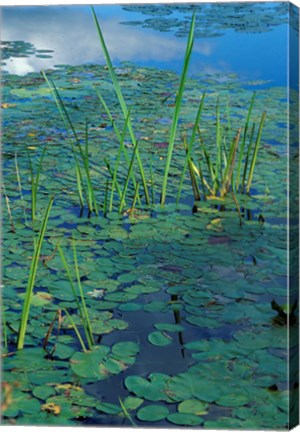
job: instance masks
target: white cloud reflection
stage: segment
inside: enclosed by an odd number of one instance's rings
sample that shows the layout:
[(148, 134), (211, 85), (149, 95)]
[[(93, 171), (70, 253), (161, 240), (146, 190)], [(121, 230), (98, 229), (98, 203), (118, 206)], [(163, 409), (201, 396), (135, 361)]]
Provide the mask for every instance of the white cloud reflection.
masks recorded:
[[(9, 60), (3, 70), (20, 75), (30, 72), (52, 67), (57, 64), (64, 64), (77, 65), (87, 63), (104, 63), (104, 60), (93, 21), (91, 15), (81, 8), (69, 7), (51, 8), (42, 7), (33, 9), (27, 8), (23, 10), (19, 8), (11, 9), (3, 15), (2, 40), (7, 41), (21, 40), (32, 43), (38, 49), (54, 49), (53, 58), (49, 59), (40, 59), (33, 56), (25, 58), (14, 58)], [(185, 39), (179, 39), (168, 33), (159, 33), (149, 29), (143, 29), (139, 27), (127, 26), (118, 23), (124, 18), (111, 14), (111, 18), (100, 18), (101, 26), (113, 62), (128, 61), (157, 62), (161, 61), (165, 63), (183, 59), (186, 43)], [(206, 57), (212, 54), (214, 42), (195, 40), (194, 52)]]

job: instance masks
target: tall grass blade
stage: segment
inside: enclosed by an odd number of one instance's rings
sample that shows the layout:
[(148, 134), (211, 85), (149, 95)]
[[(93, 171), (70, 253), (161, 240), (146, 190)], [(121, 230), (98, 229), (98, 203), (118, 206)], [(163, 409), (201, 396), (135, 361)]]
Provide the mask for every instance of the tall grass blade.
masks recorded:
[(244, 155), (244, 149), (250, 121), (252, 111), (256, 95), (256, 93), (254, 93), (251, 100), (247, 116), (244, 130), (243, 139), (240, 147), (238, 164), (237, 169), (236, 185), (236, 189), (238, 192), (240, 185), (240, 178), (241, 172), (242, 162)]
[(256, 163), (259, 147), (261, 139), (262, 132), (266, 116), (266, 112), (263, 112), (261, 119), (257, 136), (255, 145), (252, 159), (250, 167), (248, 179), (247, 183), (246, 192), (249, 194), (253, 178), (253, 175)]
[(216, 112), (216, 137), (217, 153), (216, 168), (216, 172), (219, 173), (219, 174), (222, 179), (222, 163), (221, 165), (222, 159), (222, 140), (221, 133), (220, 112), (220, 100), (219, 95), (217, 99)]
[(67, 316), (77, 336), (81, 346), (84, 352), (87, 352), (87, 350), (84, 343), (79, 331), (74, 321), (71, 316), (68, 312), (67, 309), (63, 309)]
[(236, 136), (232, 142), (230, 153), (228, 159), (227, 164), (222, 182), (221, 192), (220, 193), (221, 197), (224, 197), (228, 192), (232, 183), (232, 178), (234, 169), (236, 154), (240, 137), (241, 132), (241, 128), (239, 128)]
[(81, 283), (78, 265), (76, 248), (76, 244), (74, 238), (73, 241), (73, 246), (74, 264), (77, 281), (78, 286), (81, 299), (82, 307), (87, 330), (87, 339), (89, 347), (90, 349), (94, 344), (94, 339), (92, 330), (88, 313), (85, 301)]
[(194, 40), (195, 16), (194, 12), (192, 19), (189, 32), (185, 55), (183, 68), (181, 76), (179, 88), (176, 99), (175, 108), (173, 115), (167, 155), (162, 187), (161, 195), (161, 199), (160, 201), (163, 206), (165, 204), (167, 189), (167, 185), (170, 167), (175, 141), (176, 134), (179, 118), (180, 111), (183, 95), (188, 69), (191, 57)]
[(5, 187), (4, 182), (2, 182), (2, 186), (5, 198), (6, 204), (6, 206), (10, 222), (10, 230), (12, 233), (16, 233), (15, 225), (14, 224), (11, 210), (10, 206), (10, 202), (7, 194), (6, 191)]
[[(128, 115), (128, 111), (121, 89), (115, 73), (105, 41), (93, 6), (91, 6), (92, 11), (98, 34), (100, 42), (104, 55), (108, 68), (114, 87), (116, 93), (125, 119), (126, 119)], [(145, 177), (145, 174), (141, 159), (138, 151), (136, 151), (136, 156), (139, 167), (140, 172), (145, 196), (146, 203), (150, 204), (149, 194)], [(134, 147), (136, 147), (137, 143), (130, 118), (128, 120), (128, 130)]]
[(19, 192), (23, 210), (25, 225), (27, 225), (26, 204), (25, 203), (25, 201), (23, 195), (22, 189), (20, 172), (18, 163), (17, 154), (16, 152), (15, 154), (15, 166), (17, 179)]
[(138, 146), (138, 143), (137, 143), (134, 149), (131, 160), (127, 175), (124, 186), (122, 196), (120, 202), (119, 209), (119, 213), (121, 213), (125, 204), (125, 199), (129, 182), (132, 169)]
[(125, 416), (130, 422), (133, 427), (137, 427), (137, 425), (132, 418), (130, 414), (126, 408), (121, 398), (119, 396), (119, 402), (123, 412)]
[(183, 186), (184, 178), (188, 164), (188, 162), (191, 158), (192, 150), (195, 140), (197, 131), (198, 130), (202, 112), (204, 104), (204, 101), (206, 93), (204, 92), (201, 99), (198, 109), (192, 132), (191, 138), (189, 142), (188, 149), (185, 160), (184, 166), (182, 172), (180, 184), (178, 190), (176, 201), (176, 203), (178, 203), (180, 199), (181, 191)]
[[(74, 158), (76, 169), (77, 185), (78, 187), (78, 179), (80, 179), (81, 187), (78, 191), (81, 203), (82, 201), (82, 190), (83, 192), (90, 212), (94, 211), (98, 216), (98, 210), (91, 180), (88, 162), (88, 157), (83, 150), (74, 126), (63, 101), (59, 94), (54, 82), (49, 80), (44, 71), (41, 71), (42, 74), (52, 94), (59, 111), (61, 117), (65, 126), (66, 131), (71, 130), (79, 152), (85, 170), (88, 190), (87, 194), (82, 174), (81, 169), (75, 147), (71, 139), (70, 140), (72, 151)], [(93, 205), (88, 197), (89, 193), (93, 198)]]
[(188, 166), (191, 180), (192, 188), (194, 196), (195, 201), (200, 201), (201, 197), (200, 198), (200, 193), (196, 177), (195, 172), (198, 172), (192, 161), (190, 156), (187, 154), (189, 154), (188, 150), (188, 146), (186, 142), (186, 138), (184, 138), (184, 144), (186, 151), (186, 159)]
[(240, 207), (238, 203), (237, 199), (233, 191), (231, 191), (232, 196), (238, 212), (240, 226), (244, 225), (243, 224), (242, 216), (241, 214)]
[(245, 160), (243, 173), (241, 187), (242, 185), (242, 193), (244, 193), (245, 192), (246, 178), (247, 171), (250, 160), (250, 153), (251, 153), (254, 136), (255, 130), (255, 124), (254, 122), (251, 131), (250, 138), (248, 146), (246, 158)]
[[(2, 335), (2, 340), (4, 348), (7, 348), (8, 346), (7, 330), (6, 313), (4, 309), (2, 292), (1, 294), (1, 309), (2, 321), (1, 325)], [(2, 291), (3, 285), (1, 285), (1, 291)]]
[(36, 216), (36, 215), (37, 193), (39, 184), (40, 174), (42, 169), (42, 165), (46, 150), (47, 147), (44, 147), (42, 154), (40, 158), (37, 170), (36, 176), (34, 176), (34, 172), (32, 163), (29, 151), (27, 151), (28, 160), (31, 179), (31, 212), (32, 220), (33, 222)]
[(87, 336), (87, 329), (84, 316), (81, 305), (80, 304), (76, 290), (71, 273), (71, 271), (64, 254), (63, 249), (59, 246), (58, 245), (58, 250), (64, 267), (68, 277), (71, 288), (78, 311), (86, 334)]
[(131, 213), (133, 213), (135, 209), (136, 202), (137, 200), (139, 187), (139, 183), (137, 183), (135, 190), (134, 196), (131, 208)]
[(107, 209), (108, 197), (109, 181), (108, 180), (106, 181), (105, 194), (103, 208), (103, 214), (106, 218), (107, 213)]
[(46, 211), (38, 237), (38, 239), (34, 248), (34, 252), (33, 257), (31, 263), (28, 282), (26, 290), (22, 313), (21, 318), (18, 335), (17, 344), (17, 349), (22, 349), (24, 345), (24, 342), (29, 314), (31, 301), (38, 265), (41, 249), (51, 209), (53, 203), (54, 197), (52, 196), (47, 207)]

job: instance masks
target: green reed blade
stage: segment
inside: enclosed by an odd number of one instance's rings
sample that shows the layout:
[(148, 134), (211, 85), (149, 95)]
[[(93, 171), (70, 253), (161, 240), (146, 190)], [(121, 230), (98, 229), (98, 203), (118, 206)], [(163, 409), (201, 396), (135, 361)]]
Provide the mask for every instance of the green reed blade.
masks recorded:
[(17, 349), (21, 349), (23, 348), (29, 314), (30, 306), (38, 265), (41, 249), (50, 213), (54, 198), (54, 196), (52, 196), (47, 207), (45, 215), (39, 233), (37, 242), (35, 246), (30, 268), (28, 282), (26, 289), (24, 302), (22, 311), (20, 324), (18, 334), (17, 345)]
[(92, 330), (88, 313), (86, 306), (85, 300), (81, 283), (78, 264), (75, 239), (73, 239), (73, 244), (74, 266), (77, 279), (77, 282), (81, 299), (82, 306), (83, 310), (83, 313), (87, 329), (87, 339), (89, 347), (90, 349), (94, 344), (94, 339)]
[(246, 192), (245, 191), (246, 177), (248, 166), (250, 159), (250, 153), (251, 153), (254, 136), (255, 130), (255, 123), (253, 123), (251, 131), (250, 138), (248, 146), (246, 158), (245, 160), (243, 173), (242, 182), (241, 187), (242, 185), (242, 193)]
[(105, 194), (103, 208), (103, 214), (106, 218), (107, 212), (107, 208), (108, 196), (109, 182), (108, 180), (106, 181)]
[(216, 139), (217, 151), (216, 168), (216, 172), (222, 179), (222, 163), (221, 165), (222, 157), (222, 140), (221, 133), (220, 112), (220, 98), (219, 95), (217, 99), (216, 112)]
[(133, 213), (135, 209), (136, 202), (137, 200), (139, 187), (139, 183), (137, 183), (134, 194), (134, 196), (131, 208), (131, 213)]
[(204, 92), (201, 99), (198, 109), (192, 132), (191, 139), (190, 139), (187, 152), (184, 165), (181, 176), (180, 184), (178, 190), (176, 199), (176, 203), (178, 203), (180, 198), (181, 192), (183, 185), (185, 175), (188, 164), (188, 160), (191, 158), (192, 150), (196, 137), (197, 130), (198, 130), (202, 112), (204, 104), (204, 101), (206, 93)]
[(3, 339), (2, 343), (5, 349), (6, 348), (8, 347), (7, 328), (6, 313), (4, 309), (3, 301), (3, 297), (1, 295), (1, 305), (2, 323), (1, 327), (2, 333), (2, 339)]
[(250, 167), (248, 179), (247, 183), (246, 192), (249, 194), (253, 178), (253, 175), (256, 163), (259, 147), (261, 139), (262, 132), (266, 116), (266, 112), (263, 112), (261, 119), (257, 136), (255, 145), (252, 159)]
[(195, 172), (195, 168), (193, 164), (190, 156), (188, 156), (188, 146), (186, 141), (186, 137), (184, 137), (184, 145), (186, 152), (186, 159), (188, 166), (191, 180), (192, 188), (194, 196), (195, 201), (200, 201), (200, 193), (196, 177)]
[(233, 173), (237, 150), (241, 132), (241, 128), (239, 128), (236, 136), (232, 142), (232, 143), (228, 160), (223, 179), (222, 180), (222, 185), (220, 195), (221, 197), (225, 196), (228, 192), (232, 182)]
[(78, 299), (78, 296), (76, 290), (71, 273), (71, 271), (64, 254), (63, 249), (59, 246), (58, 245), (58, 250), (64, 267), (68, 277), (71, 288), (76, 304), (85, 332), (86, 334), (87, 332), (83, 313), (82, 308)]
[(129, 182), (132, 169), (138, 146), (138, 142), (137, 142), (133, 152), (130, 164), (125, 182), (123, 191), (119, 206), (119, 213), (121, 213), (125, 204), (125, 199)]
[[(108, 117), (111, 123), (117, 137), (119, 141), (119, 147), (117, 155), (115, 168), (114, 173), (111, 193), (110, 200), (109, 211), (112, 211), (113, 202), (114, 194), (115, 187), (119, 188), (117, 181), (118, 167), (120, 162), (121, 154), (122, 150), (124, 155), (128, 168), (130, 164), (130, 158), (128, 154), (127, 150), (124, 144), (125, 136), (126, 132), (128, 128), (128, 124), (130, 116), (130, 108), (128, 111), (127, 117), (126, 117), (123, 129), (122, 134), (121, 134), (111, 113), (105, 101), (100, 93), (95, 86), (94, 89)], [(131, 176), (135, 188), (136, 186), (136, 180), (134, 172), (132, 171)], [(119, 196), (121, 197), (121, 194), (118, 189)], [(138, 197), (139, 203), (140, 201), (140, 197)]]
[(216, 172), (207, 150), (206, 149), (204, 145), (202, 145), (202, 148), (203, 152), (207, 167), (211, 177), (212, 183), (212, 188), (209, 189), (211, 190), (213, 196), (217, 194), (216, 193), (219, 187), (219, 183)]
[[(82, 174), (75, 147), (72, 141), (70, 141), (76, 167), (77, 185), (78, 187), (78, 177), (81, 183), (80, 190), (78, 190), (80, 201), (82, 204), (82, 191), (84, 193), (88, 207), (91, 212), (94, 210), (97, 216), (98, 214), (98, 210), (93, 188), (90, 176), (88, 161), (88, 155), (83, 150), (74, 126), (63, 101), (56, 87), (54, 82), (49, 80), (44, 71), (41, 72), (52, 94), (59, 111), (61, 117), (64, 123), (66, 131), (71, 130), (77, 146), (81, 159), (83, 163), (86, 175), (88, 194), (85, 188)], [(91, 201), (89, 198), (90, 195)]]
[(149, 163), (150, 176), (151, 188), (151, 199), (153, 206), (155, 203), (155, 199), (154, 184), (153, 167), (153, 155), (152, 151), (151, 151)]
[[(126, 119), (128, 115), (128, 111), (121, 89), (114, 70), (110, 57), (103, 35), (93, 6), (91, 6), (93, 16), (96, 26), (100, 42), (104, 55), (108, 68), (114, 87), (116, 93), (121, 107), (124, 115), (124, 119)], [(147, 204), (150, 204), (150, 202), (147, 185), (145, 177), (145, 174), (141, 159), (138, 151), (136, 151), (136, 156), (139, 167), (141, 177), (144, 190), (145, 198)], [(134, 147), (136, 147), (137, 143), (130, 118), (128, 120), (128, 130)]]
[(244, 225), (243, 224), (243, 221), (241, 213), (239, 204), (238, 203), (237, 199), (233, 191), (231, 191), (232, 196), (237, 209), (239, 218), (240, 226)]
[(243, 139), (240, 147), (238, 165), (237, 170), (236, 185), (236, 189), (238, 192), (240, 184), (240, 179), (242, 163), (243, 158), (244, 154), (244, 149), (246, 141), (247, 134), (250, 120), (253, 107), (256, 95), (256, 93), (254, 93), (252, 97), (248, 111), (248, 112), (244, 129)]
[(84, 352), (87, 352), (88, 350), (86, 348), (82, 338), (78, 329), (74, 321), (71, 316), (68, 312), (67, 309), (64, 308), (63, 310), (66, 314), (77, 336), (81, 346)]
[(125, 416), (130, 422), (133, 427), (137, 427), (137, 425), (132, 418), (130, 414), (126, 408), (121, 398), (119, 396), (119, 402), (123, 412)]
[(209, 186), (206, 181), (204, 177), (202, 167), (201, 161), (199, 158), (198, 163), (199, 174), (200, 178), (203, 192), (203, 197), (205, 201), (206, 199), (206, 188), (208, 189), (211, 195), (212, 195), (212, 191), (210, 190)]
[(192, 52), (193, 45), (194, 41), (195, 13), (194, 12), (192, 19), (190, 27), (184, 60), (183, 68), (181, 76), (180, 83), (176, 99), (171, 128), (168, 149), (164, 174), (160, 201), (163, 206), (165, 204), (168, 178), (170, 167), (175, 141), (180, 112), (185, 84), (187, 78), (187, 74)]
[(7, 211), (9, 217), (10, 223), (10, 230), (12, 233), (16, 233), (15, 225), (14, 225), (11, 208), (10, 209), (10, 204), (8, 196), (6, 192), (5, 186), (3, 180), (2, 181), (2, 186), (5, 198)]
[(15, 166), (17, 179), (19, 192), (23, 210), (25, 225), (27, 225), (26, 205), (23, 195), (22, 188), (20, 172), (17, 157), (17, 153), (15, 153)]

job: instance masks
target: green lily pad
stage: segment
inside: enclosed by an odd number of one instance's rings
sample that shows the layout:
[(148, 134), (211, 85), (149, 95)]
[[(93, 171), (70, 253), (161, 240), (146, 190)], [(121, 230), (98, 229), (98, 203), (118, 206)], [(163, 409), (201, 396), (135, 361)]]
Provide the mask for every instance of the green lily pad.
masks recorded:
[(158, 324), (154, 324), (154, 326), (157, 330), (164, 331), (175, 332), (179, 332), (184, 331), (185, 328), (181, 325), (180, 324), (164, 323), (156, 323)]
[(152, 344), (156, 346), (166, 346), (172, 343), (172, 337), (170, 336), (165, 333), (158, 331), (157, 331), (150, 333), (148, 336), (148, 341)]
[(207, 410), (208, 404), (196, 399), (187, 399), (179, 404), (178, 407), (178, 411), (182, 413), (185, 413), (198, 415), (202, 415), (207, 413), (206, 408)]
[(185, 426), (197, 426), (202, 424), (203, 423), (203, 419), (193, 414), (179, 413), (172, 413), (167, 416), (167, 420), (171, 423), (178, 425)]
[(50, 397), (54, 395), (56, 392), (54, 388), (50, 386), (44, 385), (42, 386), (38, 386), (33, 389), (33, 396), (34, 396), (39, 399), (46, 400)]
[(166, 418), (169, 413), (169, 409), (162, 405), (147, 405), (139, 410), (137, 413), (137, 418), (142, 421), (151, 422), (159, 421), (164, 419), (165, 418)]

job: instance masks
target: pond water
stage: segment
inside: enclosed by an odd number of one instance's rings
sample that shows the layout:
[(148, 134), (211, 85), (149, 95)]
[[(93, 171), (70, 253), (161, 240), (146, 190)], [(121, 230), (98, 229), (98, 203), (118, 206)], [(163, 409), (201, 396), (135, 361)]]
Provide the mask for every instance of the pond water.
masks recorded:
[[(295, 360), (297, 353), (298, 239), (298, 39), (298, 9), (284, 2), (259, 3), (167, 4), (96, 6), (94, 19), (91, 8), (84, 6), (30, 7), (2, 8), (3, 238), (2, 338), (3, 374), (2, 410), (4, 424), (108, 425), (178, 427), (198, 427), (206, 429), (282, 429), (296, 424), (298, 381), (295, 361), (287, 369), (288, 356)], [(38, 266), (33, 281), (24, 342), (20, 348), (20, 330), (24, 323), (25, 290), (29, 291), (34, 263)], [(193, 42), (192, 51), (186, 50), (188, 40)], [(188, 74), (182, 74), (184, 59)]]

